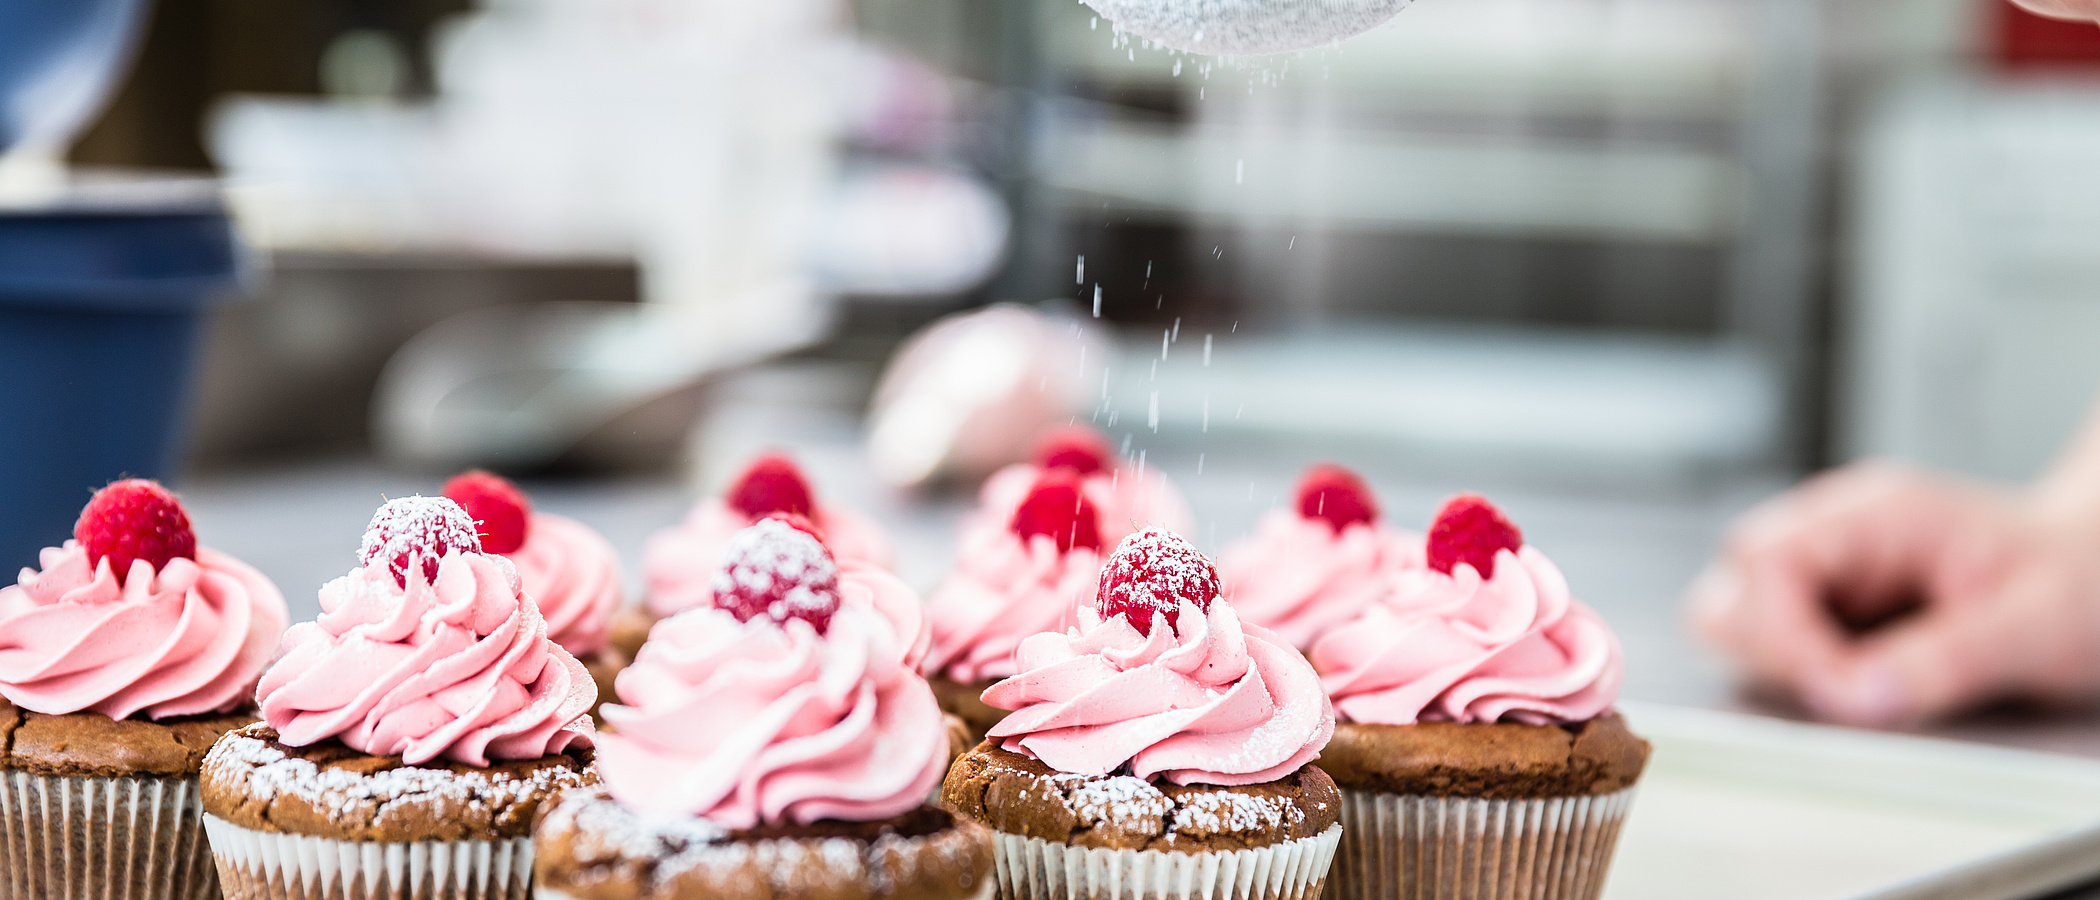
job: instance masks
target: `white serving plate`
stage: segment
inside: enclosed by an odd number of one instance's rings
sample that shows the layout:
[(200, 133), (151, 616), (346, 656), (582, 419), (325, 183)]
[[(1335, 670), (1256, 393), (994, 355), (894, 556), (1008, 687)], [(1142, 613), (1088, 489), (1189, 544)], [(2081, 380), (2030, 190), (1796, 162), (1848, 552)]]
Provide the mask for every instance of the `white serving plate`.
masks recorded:
[(1625, 702), (1621, 707), (1634, 730), (1651, 740), (1655, 750), (1624, 831), (1605, 893), (1607, 900), (1777, 898), (1804, 900), (2016, 900), (2100, 876), (2100, 761), (1950, 741), (1821, 726), (1724, 712)]

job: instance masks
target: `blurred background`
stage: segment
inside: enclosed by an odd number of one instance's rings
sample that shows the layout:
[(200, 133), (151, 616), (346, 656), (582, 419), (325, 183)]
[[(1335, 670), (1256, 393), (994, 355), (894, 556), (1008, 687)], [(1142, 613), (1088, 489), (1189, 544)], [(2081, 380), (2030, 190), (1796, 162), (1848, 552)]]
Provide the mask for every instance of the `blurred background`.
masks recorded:
[[(15, 132), (0, 171), (0, 229), (132, 218), (227, 224), (211, 273), (188, 273), (181, 335), (155, 401), (118, 391), (67, 402), (117, 411), (176, 409), (163, 456), (118, 468), (170, 477), (193, 504), (203, 539), (255, 562), (309, 615), (313, 588), (345, 569), (371, 507), (473, 465), (520, 475), (541, 505), (597, 525), (637, 569), (641, 541), (764, 447), (793, 449), (825, 492), (897, 528), (905, 577), (924, 588), (944, 573), (976, 473), (955, 409), (1058, 386), (1050, 419), (1094, 422), (1133, 460), (1169, 474), (1190, 498), (1206, 550), (1244, 534), (1315, 459), (1364, 470), (1397, 523), (1421, 528), (1442, 496), (1466, 488), (1494, 495), (1617, 628), (1628, 648), (1630, 698), (1708, 704), (1731, 703), (1728, 680), (1682, 633), (1675, 602), (1731, 515), (1819, 466), (1886, 454), (2002, 480), (2031, 477), (2073, 428), (2100, 378), (2100, 28), (2036, 19), (1999, 0), (1419, 0), (1389, 25), (1321, 51), (1240, 60), (1178, 54), (1128, 40), (1071, 0), (270, 0), (107, 0), (95, 53), (122, 63), (103, 87), (83, 61), (15, 102), (80, 106), (77, 127)], [(906, 339), (935, 322), (998, 302), (1025, 305), (1023, 342), (1048, 368), (981, 362), (883, 374)], [(0, 328), (48, 357), (70, 354), (16, 321)], [(103, 476), (41, 485), (77, 507)], [(0, 259), (24, 272), (64, 255), (46, 249)]]

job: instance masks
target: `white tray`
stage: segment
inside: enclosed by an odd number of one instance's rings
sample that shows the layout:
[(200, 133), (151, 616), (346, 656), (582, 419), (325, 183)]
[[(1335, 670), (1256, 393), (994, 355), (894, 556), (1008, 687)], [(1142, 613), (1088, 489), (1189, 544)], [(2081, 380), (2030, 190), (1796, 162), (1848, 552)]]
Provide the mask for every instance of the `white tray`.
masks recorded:
[(1624, 832), (1605, 893), (1608, 900), (1686, 897), (1911, 900), (2016, 900), (2100, 876), (2100, 761), (1957, 742), (1843, 729), (1728, 713), (1626, 702), (1621, 706), (1633, 729), (1653, 742), (1655, 751)]

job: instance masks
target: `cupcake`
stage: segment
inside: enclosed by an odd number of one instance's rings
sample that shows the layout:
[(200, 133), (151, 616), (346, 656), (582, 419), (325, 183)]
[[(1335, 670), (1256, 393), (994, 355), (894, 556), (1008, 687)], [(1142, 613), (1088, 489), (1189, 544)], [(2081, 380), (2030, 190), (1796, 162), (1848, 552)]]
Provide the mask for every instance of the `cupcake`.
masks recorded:
[(1024, 639), (1043, 631), (1060, 631), (1072, 622), (1076, 608), (1092, 605), (1099, 579), (1103, 549), (1098, 512), (1083, 492), (1080, 476), (1068, 468), (1046, 468), (1008, 521), (999, 524), (980, 516), (963, 529), (957, 567), (927, 598), (927, 616), (931, 624), (932, 648), (924, 668), (944, 710), (959, 717), (969, 730), (969, 744), (975, 744), (1005, 713), (979, 699), (992, 682), (1017, 674), (1013, 653)]
[(682, 521), (651, 536), (644, 547), (645, 598), (642, 608), (623, 610), (615, 629), (614, 642), (631, 657), (654, 621), (687, 609), (710, 607), (711, 583), (723, 564), (725, 549), (732, 535), (762, 518), (778, 513), (798, 517), (813, 528), (839, 563), (887, 568), (892, 564), (892, 550), (886, 534), (873, 521), (852, 510), (818, 503), (806, 477), (792, 460), (779, 453), (767, 453), (753, 460), (721, 497), (705, 499), (694, 505)]
[(1186, 531), (1193, 518), (1179, 493), (1158, 470), (1119, 466), (1114, 452), (1100, 432), (1086, 426), (1072, 426), (1055, 430), (1042, 439), (1031, 461), (1007, 466), (994, 473), (981, 487), (979, 508), (965, 527), (997, 528), (1010, 521), (1045, 471), (1066, 469), (1079, 478), (1082, 491), (1098, 512), (1103, 546), (1113, 546), (1141, 526), (1155, 526), (1174, 532)]
[(199, 544), (178, 499), (153, 481), (118, 480), (92, 496), (76, 525), (74, 539), (41, 552), (39, 570), (23, 569), (16, 584), (0, 590), (0, 898), (218, 898), (219, 888), (207, 848), (197, 782), (204, 749), (223, 734), (255, 721), (254, 687), (284, 631), (289, 614), (277, 588), (253, 567)]
[(1212, 564), (1179, 536), (1147, 528), (1125, 538), (1105, 565), (1095, 605), (1078, 610), (1075, 628), (1030, 636), (1015, 654), (1019, 673), (985, 691), (984, 702), (1012, 712), (950, 770), (941, 795), (951, 807), (992, 827), (996, 834), (1000, 896), (1005, 900), (1154, 898), (1310, 898), (1318, 894), (1340, 834), (1335, 783), (1312, 762), (1334, 730), (1334, 717), (1315, 674), (1296, 650), (1274, 633), (1241, 622), (1230, 604), (1220, 599)]
[(1319, 761), (1341, 787), (1344, 834), (1327, 894), (1336, 900), (1402, 897), (1518, 896), (1548, 899), (1598, 897), (1618, 834), (1650, 749), (1612, 709), (1623, 674), (1620, 646), (1600, 617), (1573, 598), (1559, 570), (1492, 506), (1477, 496), (1461, 495), (1442, 507), (1425, 541), (1426, 566), (1405, 572), (1395, 593), (1316, 642), (1310, 654), (1341, 721)]
[(1225, 595), (1243, 620), (1274, 631), (1302, 650), (1331, 628), (1353, 619), (1394, 589), (1400, 571), (1423, 565), (1422, 536), (1390, 528), (1381, 521), (1374, 492), (1353, 472), (1332, 464), (1316, 464), (1305, 472), (1296, 490), (1294, 508), (1269, 511), (1262, 519), (1255, 533), (1221, 552), (1217, 562)]
[(206, 754), (201, 779), (205, 821), (222, 885), (231, 900), (277, 900), (291, 897), (521, 899), (529, 890), (533, 822), (562, 792), (595, 782), (591, 764), (593, 684), (584, 667), (556, 642), (507, 558), (482, 552), (475, 524), (460, 506), (443, 498), (409, 497), (381, 507), (365, 534), (359, 567), (320, 588), (321, 617), (286, 632), (282, 657), (263, 674), (257, 692), (264, 722), (229, 733)]
[(979, 894), (993, 864), (988, 831), (925, 802), (948, 765), (948, 738), (935, 697), (914, 669), (914, 643), (867, 593), (853, 591), (819, 540), (779, 521), (765, 520), (736, 535), (710, 607), (688, 610), (658, 622), (634, 663), (618, 677), (618, 701), (602, 708), (611, 730), (599, 739), (601, 788), (573, 795), (551, 814), (537, 834), (537, 889), (546, 900), (589, 897), (655, 900), (741, 896), (958, 900)]
[(548, 637), (585, 664), (598, 686), (600, 696), (609, 696), (612, 678), (627, 661), (610, 644), (611, 619), (621, 600), (622, 580), (618, 555), (606, 538), (585, 524), (566, 517), (534, 511), (527, 496), (507, 479), (478, 470), (460, 474), (446, 483), (442, 494), (460, 505), (477, 526), (483, 552), (506, 557), (515, 567), (523, 593), (534, 601), (546, 623)]

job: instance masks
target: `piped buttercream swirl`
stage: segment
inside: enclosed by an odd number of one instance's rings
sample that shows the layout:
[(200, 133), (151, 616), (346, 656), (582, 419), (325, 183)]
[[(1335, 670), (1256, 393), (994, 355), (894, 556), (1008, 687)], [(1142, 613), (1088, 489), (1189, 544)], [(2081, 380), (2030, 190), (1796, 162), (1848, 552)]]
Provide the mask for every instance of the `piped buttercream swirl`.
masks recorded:
[[(757, 520), (717, 498), (707, 498), (694, 505), (682, 521), (652, 535), (645, 544), (643, 560), (648, 611), (659, 618), (687, 609), (713, 606), (711, 582), (724, 563), (731, 537)], [(828, 549), (840, 564), (859, 563), (888, 569), (892, 561), (892, 549), (886, 533), (873, 521), (847, 508), (819, 505), (812, 519)]]
[(1102, 554), (1089, 547), (1076, 547), (1062, 553), (1049, 535), (1020, 536), (1004, 525), (994, 528), (966, 527), (956, 570), (928, 596), (926, 614), (931, 624), (933, 651), (927, 658), (926, 673), (965, 684), (1017, 674), (1014, 654), (1024, 639), (1045, 631), (1060, 631), (1072, 622), (1078, 606), (1092, 607), (1101, 572)]
[(1216, 560), (1225, 594), (1245, 621), (1273, 630), (1300, 649), (1306, 648), (1330, 629), (1352, 620), (1397, 588), (1401, 572), (1425, 565), (1422, 537), (1373, 523), (1355, 522), (1338, 531), (1325, 520), (1306, 517), (1294, 510), (1272, 510), (1263, 517), (1255, 533), (1223, 551)]
[(552, 639), (536, 604), (524, 597), (510, 561), (482, 553), (451, 551), (440, 558), (435, 579), (424, 579), (419, 567), (410, 567), (404, 585), (397, 583), (384, 555), (320, 588), (322, 613), (316, 621), (293, 626), (284, 636), (284, 654), (263, 676), (257, 691), (264, 718), (286, 745), (305, 746), (331, 737), (360, 752), (417, 764), (441, 757), (481, 767), (493, 759), (532, 759), (592, 742), (593, 729), (587, 714), (597, 697), (594, 682), (581, 664)]
[(856, 600), (842, 578), (842, 603), (823, 634), (799, 617), (778, 623), (760, 616), (743, 623), (722, 609), (693, 609), (658, 622), (636, 661), (617, 677), (618, 703), (601, 709), (612, 731), (600, 738), (598, 766), (608, 789), (619, 803), (644, 814), (702, 817), (729, 828), (823, 820), (868, 821), (894, 817), (922, 804), (947, 768), (947, 737), (935, 696), (907, 661), (912, 653), (867, 595)]
[(255, 681), (273, 656), (289, 616), (278, 588), (251, 566), (208, 548), (198, 548), (195, 559), (175, 558), (158, 570), (147, 560), (135, 560), (121, 585), (107, 560), (92, 566), (84, 547), (70, 539), (65, 545), (41, 550), (41, 571), (24, 568), (16, 584), (0, 590), (0, 696), (25, 709), (53, 715), (92, 711), (120, 720), (140, 713), (151, 719), (232, 711), (252, 704)]
[(1459, 564), (1450, 575), (1425, 567), (1407, 570), (1393, 595), (1367, 609), (1362, 617), (1331, 632), (1314, 644), (1310, 654), (1341, 718), (1350, 722), (1408, 725), (1420, 721), (1566, 723), (1591, 719), (1611, 708), (1624, 675), (1620, 644), (1599, 616), (1573, 598), (1563, 575), (1543, 553), (1527, 545), (1518, 551), (1499, 550), (1490, 579), (1482, 579), (1471, 564)]
[(1334, 731), (1334, 714), (1312, 668), (1284, 639), (1264, 629), (1243, 625), (1228, 602), (1213, 602), (1208, 612), (1184, 600), (1174, 628), (1157, 612), (1148, 635), (1142, 634), (1121, 615), (1104, 618), (1091, 608), (1080, 608), (1075, 628), (1036, 635), (1022, 642), (1016, 660), (1021, 673), (992, 686), (982, 696), (987, 705), (1015, 711), (987, 732), (1007, 749), (1032, 756), (1061, 772), (1104, 776), (1127, 766), (1131, 775), (1146, 779), (1161, 777), (1178, 784), (1242, 785), (1277, 780), (1317, 757)]
[(550, 638), (577, 657), (588, 656), (603, 648), (608, 641), (611, 617), (621, 598), (622, 584), (618, 555), (606, 539), (590, 527), (563, 516), (541, 513), (532, 515), (525, 543), (507, 556), (516, 567), (523, 592), (535, 601), (546, 621)]

